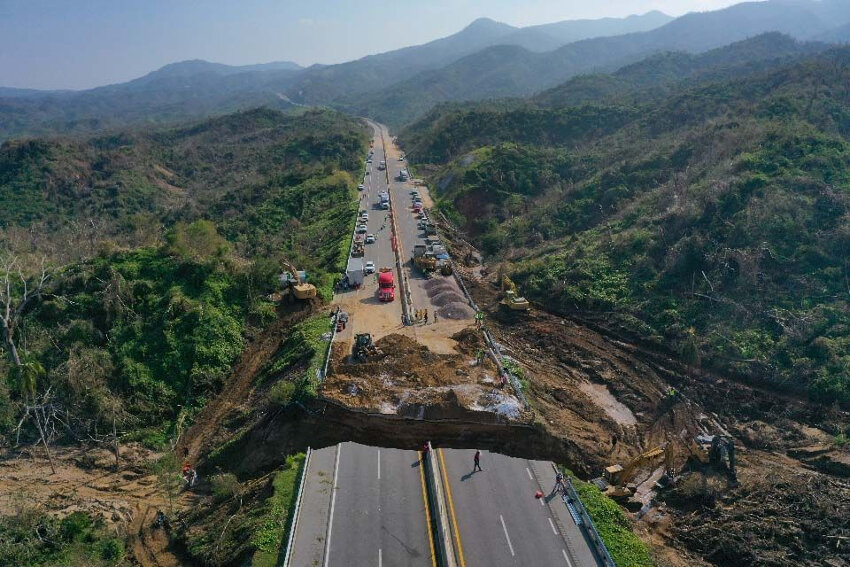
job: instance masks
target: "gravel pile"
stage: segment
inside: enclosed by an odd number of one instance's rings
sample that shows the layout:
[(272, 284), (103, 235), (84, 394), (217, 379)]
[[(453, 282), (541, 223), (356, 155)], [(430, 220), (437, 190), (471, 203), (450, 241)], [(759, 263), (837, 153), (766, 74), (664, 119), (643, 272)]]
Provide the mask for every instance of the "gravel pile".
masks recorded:
[(445, 291), (433, 296), (431, 300), (433, 304), (439, 307), (445, 306), (452, 303), (464, 303), (464, 298), (455, 292), (453, 291)]
[(466, 303), (456, 302), (452, 302), (438, 309), (439, 316), (449, 319), (471, 319), (474, 315), (474, 311)]
[(439, 294), (447, 292), (451, 292), (455, 291), (455, 288), (449, 284), (445, 282), (438, 282), (439, 285), (433, 285), (429, 288), (426, 283), (426, 292), (429, 297), (433, 297)]

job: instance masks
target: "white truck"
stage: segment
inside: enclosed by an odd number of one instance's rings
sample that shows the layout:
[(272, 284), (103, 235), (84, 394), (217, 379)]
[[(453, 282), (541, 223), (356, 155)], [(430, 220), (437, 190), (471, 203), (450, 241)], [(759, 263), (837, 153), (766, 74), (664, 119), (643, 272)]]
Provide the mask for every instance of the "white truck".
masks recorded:
[(350, 258), (347, 265), (346, 274), (349, 286), (358, 287), (362, 285), (364, 280), (364, 264), (362, 258)]

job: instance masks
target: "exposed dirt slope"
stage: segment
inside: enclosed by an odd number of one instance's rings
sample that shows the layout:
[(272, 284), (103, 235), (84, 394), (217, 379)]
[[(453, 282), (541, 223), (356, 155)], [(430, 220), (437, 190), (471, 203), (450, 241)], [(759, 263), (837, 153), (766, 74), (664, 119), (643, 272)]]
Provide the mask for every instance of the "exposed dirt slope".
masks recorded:
[(204, 408), (195, 419), (193, 424), (181, 437), (178, 447), (179, 454), (183, 454), (184, 449), (188, 449), (190, 462), (196, 462), (209, 449), (228, 413), (248, 399), (258, 373), (268, 362), (284, 338), (286, 329), (308, 317), (318, 309), (318, 302), (297, 302), (293, 304), (281, 304), (279, 318), (250, 342), (240, 357), (221, 393)]
[[(680, 565), (714, 564), (719, 565), (850, 565), (850, 515), (850, 452), (834, 443), (835, 434), (850, 427), (850, 416), (834, 407), (825, 407), (724, 376), (688, 367), (669, 354), (620, 336), (597, 315), (593, 319), (565, 318), (536, 309), (525, 316), (499, 308), (498, 268), (474, 266), (475, 249), (455, 237), (452, 256), (468, 260), (459, 270), (477, 303), (488, 313), (487, 325), (508, 356), (514, 357), (528, 379), (530, 400), (552, 434), (576, 443), (590, 470), (598, 474), (607, 464), (624, 463), (642, 451), (671, 441), (677, 447), (675, 464), (686, 472), (677, 490), (661, 492), (658, 503), (635, 524), (639, 532), (655, 547), (660, 561)], [(740, 488), (727, 488), (724, 476), (710, 474), (705, 484), (692, 466), (683, 440), (699, 432), (733, 435), (738, 449)], [(637, 476), (637, 482), (655, 477), (651, 466)], [(673, 399), (665, 397), (672, 385), (681, 394)]]

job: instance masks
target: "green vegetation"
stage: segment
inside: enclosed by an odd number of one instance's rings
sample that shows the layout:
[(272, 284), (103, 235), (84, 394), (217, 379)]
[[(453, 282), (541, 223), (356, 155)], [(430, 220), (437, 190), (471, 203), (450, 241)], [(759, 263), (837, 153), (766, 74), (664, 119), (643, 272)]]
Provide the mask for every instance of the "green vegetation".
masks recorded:
[(272, 484), (274, 493), (266, 501), (264, 519), (254, 536), (252, 542), (256, 549), (251, 563), (252, 567), (274, 567), (279, 564), (279, 556), (291, 530), (298, 484), (305, 461), (305, 455), (301, 453), (287, 458), (284, 468), (276, 473)]
[(653, 563), (649, 548), (632, 530), (630, 521), (618, 504), (601, 493), (597, 487), (590, 483), (583, 482), (571, 475), (571, 479), (576, 490), (608, 550), (617, 565), (625, 565), (637, 567), (652, 567)]
[(843, 49), (769, 72), (723, 81), (721, 72), (697, 87), (670, 87), (664, 94), (640, 102), (634, 91), (601, 106), (485, 105), (445, 109), (402, 134), (422, 156), (432, 159), (439, 207), (475, 239), (485, 253), (515, 262), (513, 277), (526, 295), (562, 312), (605, 317), (606, 324), (645, 340), (657, 342), (703, 365), (826, 402), (850, 403), (850, 362), (847, 334), (850, 318), (846, 260), (850, 231), (850, 138), (847, 109), (850, 98), (850, 50)]
[[(26, 273), (37, 271), (42, 256), (47, 258), (52, 274), (47, 297), (29, 306), (13, 335), (24, 357), (44, 367), (33, 394), (47, 393), (74, 412), (66, 416), (68, 436), (84, 438), (97, 427), (115, 422), (124, 438), (159, 445), (188, 425), (195, 413), (220, 390), (243, 346), (245, 335), (277, 318), (275, 305), (268, 298), (286, 259), (307, 272), (324, 298), (330, 298), (333, 279), (342, 269), (349, 222), (356, 208), (354, 179), (360, 176), (368, 139), (360, 122), (323, 109), (294, 115), (259, 109), (187, 126), (150, 131), (119, 132), (83, 140), (60, 139), (7, 142), (0, 149), (0, 256), (18, 258)], [(0, 435), (14, 424), (24, 390), (4, 355), (0, 361)], [(298, 332), (309, 348), (316, 349), (327, 318), (320, 323), (306, 323)]]
[(13, 516), (0, 516), (0, 555), (5, 565), (20, 567), (72, 567), (83, 565), (94, 567), (114, 567), (126, 565), (124, 543), (109, 530), (102, 519), (94, 519), (82, 512), (74, 512), (61, 520), (34, 509), (23, 507)]

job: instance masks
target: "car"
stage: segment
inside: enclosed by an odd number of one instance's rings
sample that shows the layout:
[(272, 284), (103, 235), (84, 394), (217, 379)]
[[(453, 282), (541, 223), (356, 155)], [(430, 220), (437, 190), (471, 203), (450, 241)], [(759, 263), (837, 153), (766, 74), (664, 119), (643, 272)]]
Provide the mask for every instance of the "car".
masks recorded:
[(365, 173), (366, 175), (370, 175), (370, 171), (367, 170)]
[(365, 190), (365, 186), (364, 184), (360, 184), (359, 186), (358, 184), (358, 190), (361, 191)]
[(405, 157), (403, 156), (399, 156), (398, 160), (399, 162), (403, 162), (405, 159)]
[(416, 198), (419, 197), (419, 194), (417, 190), (414, 190), (410, 192), (412, 198)]
[(370, 274), (375, 273), (376, 270), (375, 265), (373, 261), (367, 261), (364, 266), (364, 271), (366, 274)]
[(356, 232), (361, 234), (365, 234), (367, 231), (368, 230), (366, 225), (365, 224), (361, 224), (359, 225), (358, 226)]
[(361, 215), (361, 221), (365, 223), (366, 222), (367, 222), (369, 218), (369, 214), (367, 212), (363, 212)]
[(426, 221), (422, 220), (420, 220), (417, 225), (419, 229), (424, 229), (426, 224)]
[(366, 244), (370, 244), (375, 242), (377, 240), (376, 239), (374, 234), (367, 234), (365, 241)]

